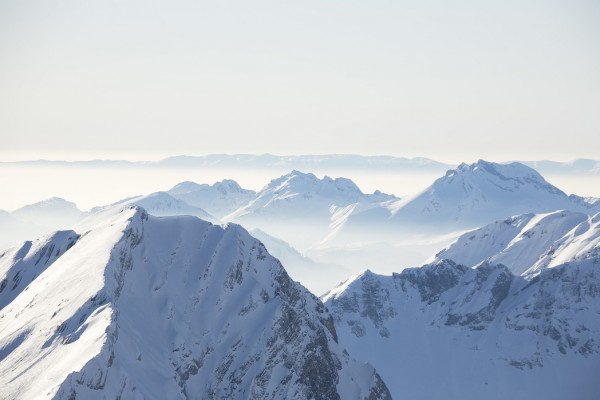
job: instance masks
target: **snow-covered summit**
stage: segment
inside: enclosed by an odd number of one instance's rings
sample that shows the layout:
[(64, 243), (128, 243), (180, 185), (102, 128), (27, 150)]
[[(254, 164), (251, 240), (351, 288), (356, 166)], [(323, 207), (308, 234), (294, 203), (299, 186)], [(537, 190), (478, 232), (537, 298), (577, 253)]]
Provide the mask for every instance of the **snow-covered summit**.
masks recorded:
[(289, 208), (298, 205), (310, 207), (311, 211), (319, 211), (329, 214), (329, 207), (333, 205), (342, 207), (359, 202), (379, 202), (397, 200), (396, 196), (385, 194), (379, 191), (372, 194), (364, 194), (352, 180), (345, 178), (333, 178), (326, 176), (321, 179), (310, 173), (305, 173), (295, 170), (287, 174), (271, 181), (267, 186), (257, 193), (256, 199), (246, 206), (232, 214), (228, 219), (233, 219), (251, 213), (259, 213), (263, 214), (274, 213), (278, 210), (285, 211)]
[(364, 194), (352, 180), (344, 178), (331, 178), (327, 176), (321, 179), (311, 173), (305, 173), (295, 170), (274, 180), (257, 193), (255, 199), (224, 218), (224, 220), (237, 222), (249, 228), (258, 228), (274, 236), (282, 238), (301, 250), (305, 250), (318, 243), (333, 230), (338, 229), (347, 217), (358, 210), (369, 208), (385, 202), (399, 200), (395, 196), (382, 193), (378, 191), (372, 194)]
[(598, 205), (594, 205), (577, 196), (568, 196), (562, 191), (546, 181), (541, 175), (531, 168), (519, 163), (499, 164), (481, 160), (476, 163), (468, 165), (464, 163), (449, 171), (420, 194), (409, 200), (398, 202), (390, 208), (392, 212), (391, 219), (401, 224), (421, 223), (452, 227), (458, 229), (477, 226), (514, 215), (529, 213), (545, 213), (565, 209), (578, 212), (591, 213), (597, 212)]
[(153, 217), (137, 206), (103, 215), (94, 214), (93, 228), (80, 236), (69, 231), (0, 255), (0, 281), (8, 283), (1, 290), (11, 298), (0, 310), (0, 398), (22, 399), (39, 398), (157, 398), (390, 399), (388, 390), (372, 367), (355, 361), (337, 344), (337, 335), (330, 316), (321, 302), (303, 287), (291, 280), (279, 262), (269, 255), (262, 244), (238, 225), (216, 226), (191, 216)]
[[(138, 206), (143, 208), (152, 215), (157, 216), (165, 216), (188, 215), (195, 216), (217, 224), (219, 220), (201, 208), (193, 206), (184, 201), (177, 198), (166, 192), (156, 192), (148, 195), (141, 195), (125, 199), (107, 206), (97, 207), (91, 210), (90, 214), (102, 214), (111, 213), (113, 209), (120, 210), (126, 209), (132, 206)], [(85, 225), (85, 220), (81, 223)]]
[(167, 193), (178, 199), (182, 200), (191, 205), (196, 207), (200, 207), (216, 217), (221, 218), (251, 201), (257, 195), (254, 191), (242, 188), (235, 180), (226, 179), (225, 180), (217, 182), (212, 185), (204, 184), (198, 184), (190, 181), (182, 182), (170, 189)]

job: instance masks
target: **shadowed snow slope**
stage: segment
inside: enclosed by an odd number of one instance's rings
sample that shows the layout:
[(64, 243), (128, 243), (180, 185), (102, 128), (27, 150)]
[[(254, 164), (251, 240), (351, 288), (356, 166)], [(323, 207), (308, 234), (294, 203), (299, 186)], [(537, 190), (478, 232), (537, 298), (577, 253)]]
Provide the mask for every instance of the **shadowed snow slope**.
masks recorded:
[(2, 290), (4, 305), (0, 311), (0, 398), (22, 399), (43, 398), (142, 398), (181, 399), (186, 398), (337, 399), (389, 398), (389, 392), (372, 367), (352, 360), (338, 345), (332, 319), (318, 299), (290, 279), (278, 260), (268, 254), (262, 244), (237, 225), (216, 226), (193, 217), (182, 216), (161, 218), (150, 216), (142, 209), (135, 207), (120, 212), (106, 213), (104, 221), (96, 214), (88, 225), (96, 225), (79, 237), (73, 232), (64, 232), (4, 253), (0, 259), (0, 280), (7, 283)]
[(600, 261), (597, 255), (583, 259), (576, 259), (551, 269), (545, 269), (531, 279), (513, 275), (506, 266), (483, 263), (474, 269), (446, 260), (388, 276), (377, 275), (368, 271), (355, 276), (324, 296), (325, 304), (333, 315), (341, 345), (347, 348), (355, 357), (373, 364), (387, 383), (393, 396), (414, 399), (567, 399), (592, 400), (597, 398), (600, 388), (597, 372), (600, 367)]

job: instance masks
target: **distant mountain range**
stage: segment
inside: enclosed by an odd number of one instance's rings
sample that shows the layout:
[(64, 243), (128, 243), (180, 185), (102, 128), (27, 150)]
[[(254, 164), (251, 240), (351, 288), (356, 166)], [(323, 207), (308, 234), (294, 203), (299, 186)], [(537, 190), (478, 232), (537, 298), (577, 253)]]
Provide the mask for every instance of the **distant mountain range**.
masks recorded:
[[(90, 213), (128, 204), (141, 206), (155, 216), (192, 215), (216, 223), (232, 221), (241, 224), (248, 229), (258, 229), (271, 237), (282, 240), (299, 251), (302, 257), (309, 257), (319, 263), (342, 265), (352, 271), (358, 271), (368, 266), (389, 271), (397, 260), (404, 266), (418, 265), (441, 247), (446, 246), (461, 233), (499, 219), (526, 213), (543, 213), (561, 210), (591, 214), (600, 211), (600, 201), (566, 194), (548, 182), (534, 170), (520, 163), (498, 164), (481, 160), (473, 164), (463, 164), (448, 170), (429, 187), (417, 195), (402, 198), (376, 191), (371, 194), (363, 193), (351, 179), (320, 177), (295, 170), (273, 180), (257, 192), (243, 188), (234, 180), (224, 180), (210, 185), (184, 181), (166, 191), (125, 199), (109, 206), (95, 207)], [(72, 227), (74, 222), (86, 215), (76, 208), (74, 204), (55, 198), (0, 216), (0, 223), (7, 227), (0, 235), (0, 247), (53, 231)], [(345, 276), (330, 277), (336, 282)]]
[[(420, 194), (403, 198), (379, 192), (363, 193), (351, 179), (323, 177), (295, 170), (273, 180), (259, 191), (246, 190), (230, 179), (210, 185), (184, 181), (168, 190), (129, 198), (82, 213), (69, 201), (54, 198), (10, 212), (0, 212), (0, 239), (15, 239), (19, 235), (36, 234), (0, 254), (0, 398), (170, 398), (377, 399), (402, 398), (427, 399), (595, 399), (600, 390), (595, 374), (600, 366), (600, 201), (566, 194), (522, 163), (498, 164), (481, 160), (449, 169)], [(421, 268), (408, 268), (410, 261), (432, 256)], [(395, 272), (388, 276), (365, 270), (365, 266)], [(34, 241), (40, 230), (50, 234)]]
[[(188, 156), (184, 155), (170, 157), (157, 161), (97, 160), (66, 161), (56, 160), (34, 160), (7, 162), (0, 162), (0, 166), (5, 165), (43, 165), (94, 167), (148, 167), (193, 168), (197, 167), (210, 168), (263, 168), (285, 170), (297, 170), (318, 171), (330, 169), (336, 170), (360, 170), (360, 169), (389, 171), (394, 170), (409, 170), (442, 172), (448, 169), (456, 167), (456, 165), (445, 163), (422, 157), (411, 158), (390, 156), (369, 156), (340, 154), (283, 156), (268, 154), (257, 155), (245, 154), (213, 154), (202, 156)], [(529, 166), (544, 174), (587, 174), (600, 175), (600, 160), (577, 159), (569, 162), (560, 162), (548, 160), (520, 161), (521, 163)]]

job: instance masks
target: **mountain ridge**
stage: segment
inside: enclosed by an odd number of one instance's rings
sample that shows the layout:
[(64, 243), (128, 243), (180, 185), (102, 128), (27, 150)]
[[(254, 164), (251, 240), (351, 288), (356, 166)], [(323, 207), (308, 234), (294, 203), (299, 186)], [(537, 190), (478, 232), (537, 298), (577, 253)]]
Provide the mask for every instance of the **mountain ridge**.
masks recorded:
[[(372, 367), (355, 362), (337, 344), (337, 336), (329, 315), (320, 301), (305, 289), (291, 280), (279, 262), (268, 254), (263, 246), (237, 224), (217, 226), (190, 216), (154, 217), (136, 206), (103, 217), (94, 216), (93, 226), (24, 288), (17, 287), (19, 294), (0, 311), (0, 398), (103, 398), (107, 396), (181, 398), (188, 396), (219, 398), (264, 398), (327, 399), (390, 398), (386, 387)], [(10, 270), (19, 261), (6, 259)], [(27, 259), (36, 260), (39, 249)]]

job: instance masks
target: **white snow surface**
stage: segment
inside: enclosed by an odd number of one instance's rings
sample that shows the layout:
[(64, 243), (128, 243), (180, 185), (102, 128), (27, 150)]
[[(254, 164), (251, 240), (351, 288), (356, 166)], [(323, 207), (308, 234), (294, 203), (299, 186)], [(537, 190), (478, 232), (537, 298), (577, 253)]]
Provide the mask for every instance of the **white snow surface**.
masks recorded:
[(148, 195), (141, 195), (125, 199), (107, 206), (97, 207), (91, 210), (89, 214), (101, 213), (109, 209), (115, 208), (120, 210), (134, 206), (139, 206), (143, 208), (152, 215), (157, 216), (165, 216), (188, 215), (197, 217), (213, 223), (220, 223), (219, 219), (211, 215), (201, 208), (193, 206), (177, 198), (166, 192), (155, 192)]
[(549, 183), (535, 170), (520, 163), (498, 164), (481, 160), (471, 165), (461, 164), (455, 169), (448, 171), (445, 176), (437, 180), (420, 195), (405, 204), (399, 203), (393, 210), (393, 219), (400, 221), (435, 221), (435, 223), (457, 223), (478, 225), (513, 215), (528, 213), (542, 213), (565, 209), (588, 213), (600, 212), (581, 197), (568, 195)]
[(301, 286), (290, 279), (278, 260), (269, 255), (262, 244), (237, 225), (218, 226), (191, 216), (153, 217), (138, 207), (122, 210), (113, 207), (90, 217), (78, 226), (90, 228), (79, 235), (72, 231), (62, 232), (9, 250), (0, 256), (0, 299), (0, 398), (21, 399), (66, 398), (151, 398), (174, 399), (192, 398), (331, 399), (390, 398), (387, 389), (371, 366), (354, 361), (337, 343), (332, 319), (320, 301)]
[(221, 218), (235, 211), (255, 198), (256, 192), (247, 189), (243, 189), (235, 180), (225, 179), (225, 180), (217, 182), (212, 185), (204, 184), (200, 184), (188, 181), (179, 183), (167, 192), (174, 197), (184, 201), (188, 204), (205, 210), (212, 215)]
[(502, 221), (497, 221), (463, 235), (433, 258), (432, 262), (448, 259), (472, 267), (484, 262), (507, 265), (513, 274), (536, 274), (543, 268), (554, 267), (578, 258), (588, 258), (590, 254), (600, 251), (600, 213), (593, 216), (564, 210), (546, 214), (528, 214), (512, 217)]
[(334, 230), (338, 229), (353, 212), (373, 207), (379, 204), (397, 200), (397, 197), (376, 191), (372, 194), (364, 194), (350, 179), (325, 177), (319, 180), (314, 174), (293, 171), (288, 174), (273, 180), (257, 194), (254, 200), (224, 218), (224, 220), (239, 223), (250, 229), (258, 228), (273, 236), (283, 239), (303, 251), (319, 243)]
[(420, 194), (382, 205), (350, 216), (339, 236), (355, 234), (369, 226), (374, 232), (376, 226), (383, 235), (410, 235), (420, 232), (436, 234), (472, 229), (496, 220), (527, 213), (547, 213), (559, 210), (568, 210), (592, 215), (600, 211), (600, 204), (574, 195), (569, 196), (546, 181), (541, 175), (531, 168), (519, 163), (499, 164), (481, 160), (470, 165), (464, 164), (450, 170)]
[(586, 258), (579, 258), (553, 268), (541, 270), (533, 279), (513, 275), (506, 266), (483, 263), (474, 269), (445, 260), (390, 276), (378, 275), (368, 271), (356, 275), (323, 297), (325, 304), (333, 314), (341, 345), (361, 360), (373, 364), (386, 382), (394, 398), (466, 400), (473, 399), (568, 399), (597, 400), (600, 389), (597, 373), (600, 367), (600, 258), (596, 255)]

